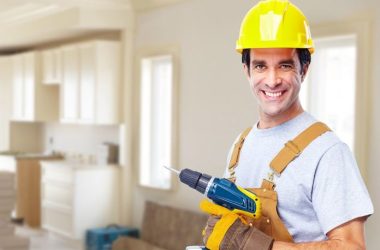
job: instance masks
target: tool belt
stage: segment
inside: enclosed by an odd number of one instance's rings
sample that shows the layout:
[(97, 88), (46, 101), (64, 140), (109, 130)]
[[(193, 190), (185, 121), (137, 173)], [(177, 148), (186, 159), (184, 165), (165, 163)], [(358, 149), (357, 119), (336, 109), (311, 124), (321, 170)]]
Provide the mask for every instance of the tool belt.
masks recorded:
[[(258, 219), (250, 221), (250, 224), (275, 239), (280, 241), (293, 242), (293, 238), (279, 216), (277, 210), (277, 202), (278, 198), (275, 189), (276, 186), (272, 179), (274, 175), (280, 176), (281, 174), (292, 161), (301, 154), (304, 149), (315, 139), (324, 133), (331, 130), (326, 125), (320, 122), (316, 122), (302, 132), (292, 140), (288, 141), (281, 150), (270, 163), (271, 172), (268, 175), (268, 179), (263, 179), (262, 184), (260, 188), (246, 188), (256, 194), (260, 198), (262, 206), (262, 216)], [(234, 182), (236, 181), (235, 170), (238, 164), (241, 149), (247, 136), (251, 130), (251, 128), (247, 128), (240, 136), (239, 140), (235, 143), (228, 168), (230, 175), (230, 180)]]

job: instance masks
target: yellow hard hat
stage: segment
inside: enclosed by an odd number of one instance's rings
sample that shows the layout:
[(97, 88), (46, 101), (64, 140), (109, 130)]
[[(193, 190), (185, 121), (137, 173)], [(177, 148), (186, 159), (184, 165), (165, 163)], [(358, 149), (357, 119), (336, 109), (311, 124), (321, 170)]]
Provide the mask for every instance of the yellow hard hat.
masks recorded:
[(307, 20), (303, 13), (294, 5), (287, 0), (266, 0), (260, 2), (249, 10), (242, 22), (240, 30), (240, 35), (236, 45), (236, 50), (241, 54), (243, 49), (256, 48), (308, 48), (311, 54), (314, 50), (314, 45), (311, 36), (309, 25)]

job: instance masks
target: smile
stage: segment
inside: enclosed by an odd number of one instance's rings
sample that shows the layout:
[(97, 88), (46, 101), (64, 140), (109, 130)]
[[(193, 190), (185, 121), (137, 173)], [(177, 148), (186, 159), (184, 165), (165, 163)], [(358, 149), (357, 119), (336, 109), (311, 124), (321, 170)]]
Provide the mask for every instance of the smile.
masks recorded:
[(264, 94), (269, 97), (280, 97), (284, 92), (279, 91), (281, 92), (271, 92), (263, 91)]

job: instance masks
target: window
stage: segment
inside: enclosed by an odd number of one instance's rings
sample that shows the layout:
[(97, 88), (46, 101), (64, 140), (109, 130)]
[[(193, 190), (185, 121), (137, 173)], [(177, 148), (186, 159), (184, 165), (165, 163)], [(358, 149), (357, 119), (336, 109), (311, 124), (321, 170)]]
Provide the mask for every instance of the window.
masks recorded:
[(142, 57), (140, 61), (140, 81), (141, 85), (140, 92), (140, 164), (140, 185), (148, 187), (163, 189), (171, 189), (171, 174), (167, 169), (163, 168), (164, 165), (173, 166), (173, 142), (174, 136), (173, 119), (174, 103), (173, 99), (174, 87), (174, 73), (173, 55), (167, 54), (148, 57)]
[(312, 62), (308, 77), (303, 84), (303, 89), (301, 93), (301, 101), (304, 107), (318, 119), (328, 124), (341, 139), (348, 144), (353, 152), (355, 148), (355, 112), (356, 102), (355, 98), (356, 88), (356, 35), (351, 35), (342, 37), (332, 37), (315, 40), (316, 51), (312, 58)]
[(307, 110), (323, 122), (325, 122), (349, 145), (355, 156), (363, 178), (366, 180), (367, 174), (366, 168), (368, 160), (368, 138), (370, 90), (370, 83), (369, 73), (370, 63), (370, 25), (367, 21), (357, 22), (331, 23), (312, 27), (313, 34), (316, 50), (312, 57), (312, 61), (308, 76), (301, 89), (301, 102)]

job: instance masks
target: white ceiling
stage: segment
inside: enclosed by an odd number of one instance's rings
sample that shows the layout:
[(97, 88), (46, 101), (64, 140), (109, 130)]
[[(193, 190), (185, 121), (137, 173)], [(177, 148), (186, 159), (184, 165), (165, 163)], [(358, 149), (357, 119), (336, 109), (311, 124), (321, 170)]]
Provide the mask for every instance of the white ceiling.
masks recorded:
[(122, 25), (127, 26), (128, 17), (132, 11), (136, 11), (140, 12), (185, 0), (0, 0), (0, 31), (2, 34), (2, 39), (0, 39), (0, 52), (17, 50), (44, 43), (73, 38), (79, 36), (99, 32), (110, 31), (114, 31), (122, 29)]
[(186, 0), (131, 0), (132, 4), (134, 9), (138, 11), (144, 11), (155, 8), (161, 7), (167, 5), (173, 4)]
[[(126, 9), (131, 7), (130, 0), (0, 0), (0, 24), (11, 24), (21, 22), (25, 22), (31, 20), (35, 18), (53, 14), (71, 8), (76, 7), (85, 8), (108, 9)], [(134, 0), (137, 1), (146, 1), (144, 0)]]

